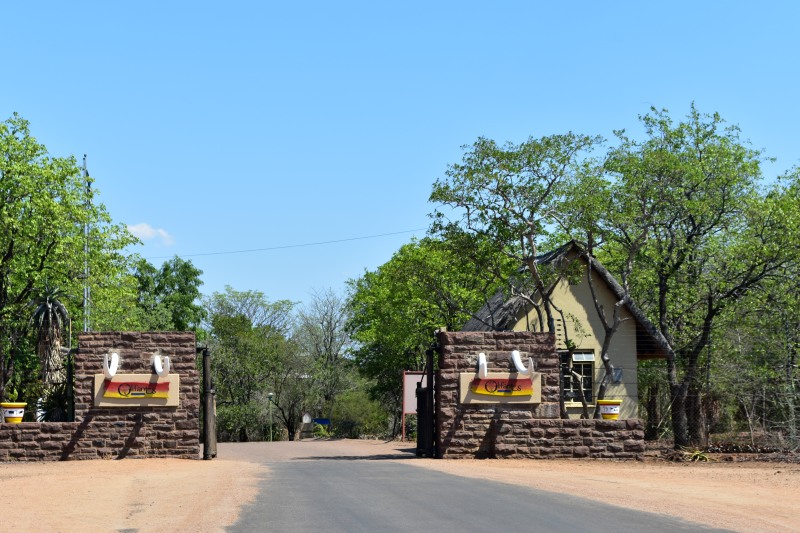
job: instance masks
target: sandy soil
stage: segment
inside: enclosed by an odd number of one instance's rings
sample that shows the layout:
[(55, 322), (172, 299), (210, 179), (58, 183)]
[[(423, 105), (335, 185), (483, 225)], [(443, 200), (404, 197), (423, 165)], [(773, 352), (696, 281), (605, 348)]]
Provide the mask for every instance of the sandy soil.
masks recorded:
[(2, 531), (219, 531), (233, 523), (244, 505), (251, 502), (272, 461), (301, 460), (305, 457), (377, 457), (457, 475), (516, 483), (544, 490), (573, 494), (629, 508), (675, 516), (703, 524), (740, 531), (800, 531), (800, 465), (773, 463), (670, 463), (648, 459), (644, 462), (494, 460), (436, 460), (415, 458), (410, 444), (346, 440), (235, 444), (220, 444), (218, 458), (212, 461), (164, 459), (46, 463), (0, 463), (0, 487), (5, 495), (16, 494), (21, 497), (6, 501), (0, 519)]

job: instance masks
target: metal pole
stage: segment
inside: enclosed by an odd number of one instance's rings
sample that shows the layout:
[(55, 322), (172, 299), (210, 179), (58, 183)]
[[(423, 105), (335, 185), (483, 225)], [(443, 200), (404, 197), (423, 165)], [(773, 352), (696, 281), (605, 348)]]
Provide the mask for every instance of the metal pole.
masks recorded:
[(269, 406), (268, 404), (269, 412), (269, 442), (273, 442), (273, 417), (272, 413), (273, 405), (273, 393), (268, 393), (268, 398)]
[(83, 171), (86, 188), (86, 219), (84, 223), (84, 287), (83, 300), (84, 322), (84, 332), (90, 331), (90, 310), (89, 263), (88, 257), (89, 255), (89, 220), (91, 201), (91, 185), (86, 164), (86, 154), (83, 155)]
[(203, 351), (203, 369), (204, 391), (204, 445), (203, 460), (213, 459), (217, 454), (216, 425), (215, 398), (215, 390), (213, 386), (211, 371), (211, 360), (208, 348), (204, 346)]

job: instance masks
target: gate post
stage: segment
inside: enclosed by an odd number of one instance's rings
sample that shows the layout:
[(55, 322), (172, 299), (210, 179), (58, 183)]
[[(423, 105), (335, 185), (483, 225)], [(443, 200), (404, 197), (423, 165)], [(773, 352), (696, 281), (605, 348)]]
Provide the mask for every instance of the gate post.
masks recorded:
[(434, 388), (435, 386), (433, 372), (434, 366), (434, 356), (435, 348), (433, 347), (426, 351), (426, 368), (427, 386), (423, 388), (418, 382), (416, 391), (417, 399), (417, 456), (425, 456), (431, 458), (435, 457), (435, 423)]
[(203, 458), (205, 460), (213, 459), (217, 454), (216, 423), (215, 394), (215, 390), (213, 386), (211, 371), (211, 359), (208, 348), (205, 345), (202, 349), (203, 355), (203, 383), (204, 395), (203, 440), (204, 447)]

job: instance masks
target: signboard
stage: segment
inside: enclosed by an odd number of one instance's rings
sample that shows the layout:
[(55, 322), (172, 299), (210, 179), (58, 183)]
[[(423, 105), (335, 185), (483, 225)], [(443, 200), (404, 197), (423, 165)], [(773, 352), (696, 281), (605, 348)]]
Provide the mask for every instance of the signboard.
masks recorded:
[(179, 403), (180, 378), (178, 374), (170, 374), (160, 377), (154, 374), (116, 374), (112, 379), (107, 379), (104, 374), (94, 374), (94, 405), (98, 407), (162, 406), (167, 407), (177, 407)]
[(417, 384), (421, 382), (423, 387), (427, 387), (427, 377), (424, 372), (412, 371), (405, 371), (403, 377), (403, 401), (402, 410), (403, 414), (416, 414), (417, 403), (416, 394)]
[(119, 398), (130, 399), (153, 398), (169, 398), (169, 393), (170, 383), (168, 380), (154, 383), (143, 381), (116, 381), (106, 380), (102, 389), (103, 398)]
[(486, 378), (479, 378), (475, 372), (460, 373), (459, 388), (459, 399), (462, 404), (512, 403), (533, 404), (541, 403), (541, 391), (542, 373), (533, 372), (528, 376), (516, 373), (501, 373), (497, 372), (487, 373)]

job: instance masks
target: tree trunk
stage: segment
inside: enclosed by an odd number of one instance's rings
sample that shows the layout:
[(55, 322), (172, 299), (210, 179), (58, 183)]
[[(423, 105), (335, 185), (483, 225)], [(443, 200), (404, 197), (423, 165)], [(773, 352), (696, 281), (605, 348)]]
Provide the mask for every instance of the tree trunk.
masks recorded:
[(658, 439), (658, 431), (660, 420), (660, 412), (658, 406), (658, 397), (659, 389), (658, 385), (650, 385), (647, 390), (646, 413), (647, 418), (645, 425), (645, 440), (654, 441)]
[(604, 400), (606, 392), (609, 378), (609, 373), (607, 368), (606, 372), (603, 377), (599, 386), (597, 396), (595, 400), (595, 407), (593, 415), (593, 419), (601, 419), (602, 417), (600, 410), (600, 404), (598, 400)]
[(674, 440), (674, 445), (676, 449), (682, 448), (689, 445), (689, 439), (687, 425), (687, 420), (685, 406), (688, 389), (684, 383), (674, 385), (670, 384), (671, 416)]
[(697, 446), (707, 443), (706, 427), (704, 413), (702, 406), (702, 397), (700, 392), (696, 386), (691, 386), (687, 395), (686, 407), (688, 432), (690, 444)]
[(614, 318), (614, 325), (611, 327), (606, 327), (605, 337), (601, 351), (601, 359), (605, 372), (598, 389), (597, 397), (595, 399), (595, 408), (593, 418), (597, 419), (601, 419), (600, 406), (598, 400), (604, 400), (609, 381), (613, 375), (613, 367), (608, 352), (610, 348), (611, 339), (616, 332), (620, 323), (619, 312), (619, 307), (622, 302), (618, 302), (615, 307)]
[(579, 399), (581, 403), (581, 419), (589, 419), (588, 408), (587, 402), (585, 396), (583, 389), (583, 377), (574, 370), (570, 364), (570, 372), (572, 379), (576, 381), (579, 385), (578, 390)]

